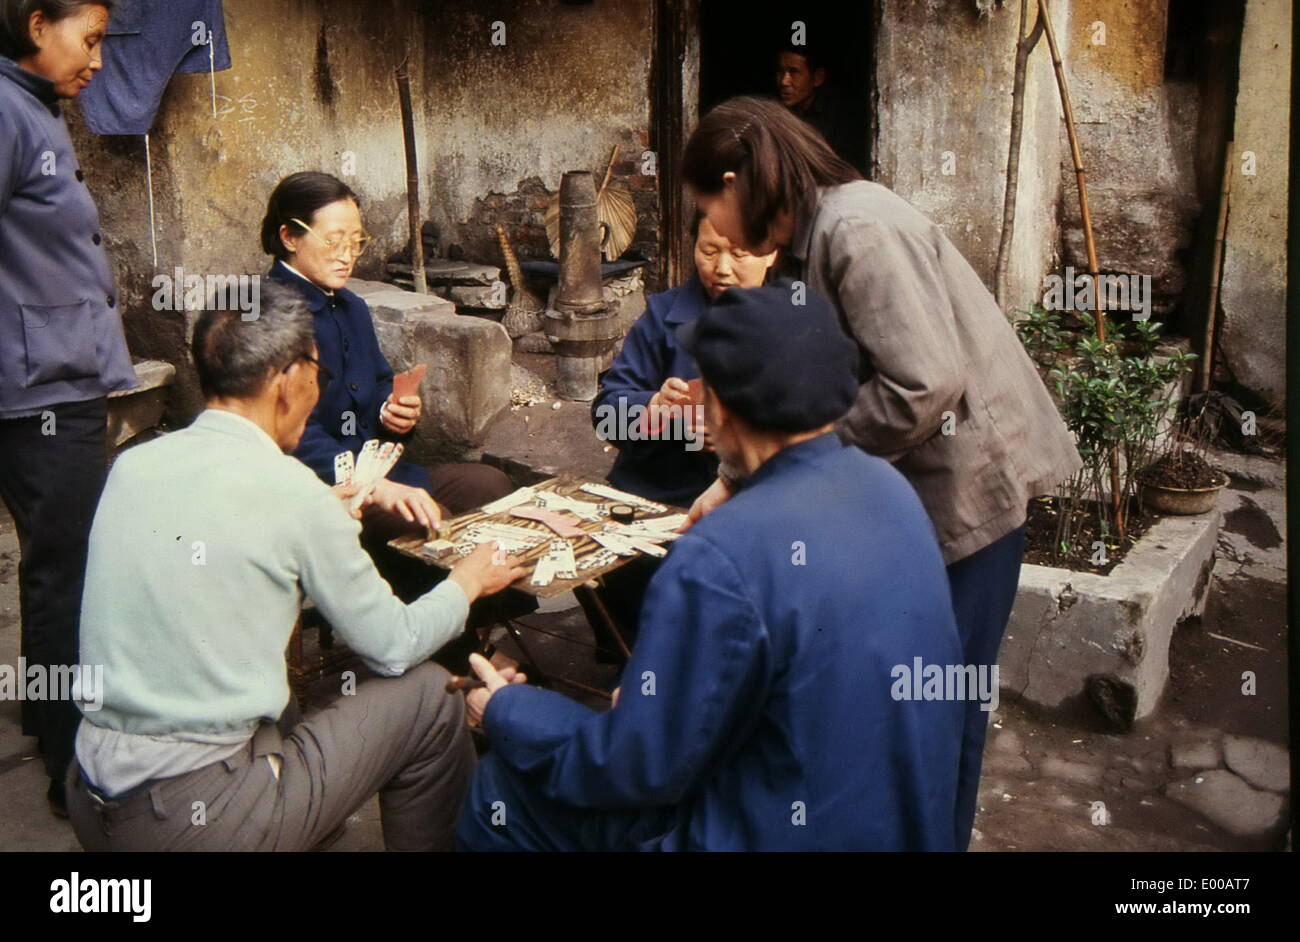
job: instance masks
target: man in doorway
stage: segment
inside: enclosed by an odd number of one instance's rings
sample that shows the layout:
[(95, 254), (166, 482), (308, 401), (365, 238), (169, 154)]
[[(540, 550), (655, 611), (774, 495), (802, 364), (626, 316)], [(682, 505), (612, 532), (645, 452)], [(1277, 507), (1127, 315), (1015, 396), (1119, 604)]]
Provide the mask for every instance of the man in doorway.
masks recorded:
[(783, 104), (821, 134), (836, 153), (860, 172), (864, 172), (867, 129), (865, 120), (857, 120), (839, 90), (830, 82), (828, 69), (822, 57), (811, 47), (788, 45), (778, 53), (776, 75), (777, 94)]

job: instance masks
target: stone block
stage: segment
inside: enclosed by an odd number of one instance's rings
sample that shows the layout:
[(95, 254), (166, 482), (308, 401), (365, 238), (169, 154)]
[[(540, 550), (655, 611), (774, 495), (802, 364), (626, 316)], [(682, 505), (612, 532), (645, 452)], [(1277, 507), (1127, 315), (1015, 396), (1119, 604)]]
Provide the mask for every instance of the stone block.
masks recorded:
[(1255, 789), (1228, 770), (1214, 769), (1166, 786), (1165, 793), (1168, 798), (1195, 811), (1226, 831), (1238, 837), (1255, 838), (1265, 837), (1279, 829), (1283, 821), (1284, 799), (1279, 795)]
[(1133, 688), (1136, 696), (1135, 718), (1144, 718), (1154, 710), (1168, 678), (1168, 652), (1174, 626), (1184, 618), (1201, 612), (1208, 592), (1222, 515), (1216, 510), (1194, 517), (1166, 517), (1155, 524), (1107, 576), (1028, 564), (1022, 566), (1019, 588), (999, 657), (1000, 679), (1003, 697), (1024, 700), (1043, 709), (1059, 709), (1085, 694), (1089, 676), (1108, 675)]
[(418, 295), (386, 285), (383, 292), (364, 285), (381, 348), (394, 370), (403, 371), (422, 363), (428, 367), (421, 386), (424, 410), (413, 436), (406, 445), (409, 459), (419, 462), (445, 461), (468, 457), (483, 444), (489, 425), (508, 404), (511, 348), (509, 337), (499, 324), (484, 318), (458, 316), (452, 303), (433, 295)]
[(1290, 787), (1289, 755), (1285, 749), (1273, 743), (1252, 737), (1226, 736), (1223, 742), (1223, 753), (1226, 766), (1256, 788), (1279, 792), (1288, 792)]
[(146, 360), (134, 364), (139, 385), (135, 389), (110, 393), (108, 399), (108, 421), (107, 438), (111, 450), (115, 449), (140, 434), (157, 426), (164, 413), (170, 388), (175, 383), (176, 369), (172, 364), (158, 360)]
[(1170, 766), (1175, 769), (1186, 770), (1202, 770), (1216, 768), (1222, 763), (1222, 750), (1218, 741), (1202, 741), (1170, 744)]

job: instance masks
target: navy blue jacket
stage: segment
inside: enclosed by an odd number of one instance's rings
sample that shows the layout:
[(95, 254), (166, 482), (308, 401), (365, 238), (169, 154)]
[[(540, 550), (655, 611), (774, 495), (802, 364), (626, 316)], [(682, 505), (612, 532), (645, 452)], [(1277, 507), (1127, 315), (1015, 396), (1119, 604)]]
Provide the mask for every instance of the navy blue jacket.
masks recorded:
[[(679, 325), (693, 321), (710, 302), (697, 275), (678, 287), (650, 297), (646, 310), (628, 332), (621, 350), (610, 369), (602, 376), (599, 392), (592, 405), (593, 424), (600, 434), (603, 415), (618, 416), (622, 399), (624, 415), (635, 403), (644, 409), (668, 378), (696, 379), (700, 374), (692, 358), (679, 345), (674, 331)], [(717, 477), (718, 461), (713, 453), (700, 450), (690, 451), (680, 433), (669, 440), (630, 440), (620, 423), (606, 422), (603, 426), (616, 434), (602, 437), (618, 446), (619, 452), (608, 479), (616, 487), (655, 501), (689, 506)]]
[[(381, 425), (379, 410), (392, 392), (394, 372), (381, 351), (369, 307), (361, 297), (344, 288), (330, 295), (277, 260), (267, 277), (301, 290), (313, 315), (319, 361), (333, 376), (308, 420), (294, 456), (307, 465), (327, 484), (334, 484), (334, 458), (346, 449), (356, 455), (368, 439), (402, 440)], [(399, 462), (388, 475), (389, 479), (429, 490), (431, 486), (426, 469), (408, 462)]]
[(137, 382), (125, 340), (116, 292), (96, 209), (79, 164), (51, 82), (0, 56), (0, 418), (35, 415), (49, 405), (98, 399), (113, 391), (133, 388)]
[(895, 665), (960, 665), (961, 654), (944, 567), (933, 527), (912, 488), (891, 465), (827, 434), (785, 449), (766, 462), (734, 496), (676, 541), (649, 587), (633, 654), (624, 672), (619, 704), (598, 714), (552, 691), (521, 685), (502, 688), (490, 699), (483, 721), (494, 752), (544, 796), (589, 809), (672, 809), (673, 824), (648, 850), (951, 850), (958, 759), (965, 702), (893, 699)]

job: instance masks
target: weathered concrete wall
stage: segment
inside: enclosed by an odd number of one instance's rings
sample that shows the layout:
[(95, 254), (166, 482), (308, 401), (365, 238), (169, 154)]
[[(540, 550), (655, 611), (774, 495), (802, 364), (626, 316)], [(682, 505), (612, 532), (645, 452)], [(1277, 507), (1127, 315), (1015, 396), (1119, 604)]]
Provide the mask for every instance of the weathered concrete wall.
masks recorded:
[[(1165, 81), (1164, 68), (1169, 0), (1071, 0), (1066, 21), (1060, 4), (1053, 5), (1054, 22), (1062, 52), (1088, 184), (1090, 208), (1101, 271), (1151, 275), (1154, 298), (1151, 312), (1158, 317), (1172, 311), (1185, 285), (1185, 254), (1200, 207), (1196, 194), (1195, 157), (1199, 95), (1196, 83)], [(1086, 272), (1087, 262), (1075, 174), (1061, 122), (1064, 264)], [(1035, 55), (1048, 56), (1045, 41)]]
[[(358, 278), (381, 278), (385, 259), (407, 245), (404, 145), (393, 69), (409, 54), (425, 213), (445, 233), (444, 246), (461, 238), (460, 227), (502, 221), (515, 230), (541, 227), (541, 214), (488, 220), (475, 213), (476, 201), (492, 192), (511, 193), (535, 175), (555, 187), (564, 169), (603, 166), (614, 143), (623, 147), (622, 175), (636, 186), (645, 246), (654, 247), (656, 178), (640, 176), (629, 158), (642, 152), (649, 120), (648, 79), (651, 26), (649, 0), (571, 6), (533, 0), (516, 4), (398, 0), (366, 3), (339, 0), (230, 0), (225, 4), (234, 68), (216, 75), (218, 116), (213, 119), (208, 75), (177, 75), (168, 85), (152, 135), (158, 266), (152, 264), (143, 140), (105, 137), (85, 133), (75, 106), (68, 110), (79, 154), (101, 214), (107, 244), (119, 282), (132, 354), (167, 360), (179, 366), (172, 418), (184, 422), (201, 404), (186, 357), (186, 314), (153, 310), (151, 281), (156, 273), (225, 274), (265, 271), (269, 263), (259, 247), (259, 226), (271, 188), (285, 175), (306, 168), (340, 175), (360, 196), (365, 223), (377, 242), (358, 267)], [(493, 47), (491, 24), (506, 23), (506, 45)], [(498, 262), (496, 245), (467, 244)]]
[[(1248, 0), (1241, 51), (1239, 88), (1235, 118), (1233, 173), (1220, 302), (1224, 313), (1219, 336), (1222, 350), (1237, 381), (1279, 406), (1286, 390), (1286, 368), (1284, 343), (1289, 181), (1289, 153), (1292, 4), (1286, 0)], [(1246, 152), (1254, 153), (1254, 175), (1245, 174)]]
[[(992, 289), (1002, 220), (1019, 7), (1012, 2), (981, 16), (973, 3), (884, 3), (877, 47), (879, 127), (876, 149), (880, 180), (938, 222)], [(1058, 239), (1059, 172), (1060, 150), (1057, 109), (1050, 63), (1037, 52), (1028, 67), (1015, 237), (1010, 258), (1007, 306), (1021, 306), (1042, 295), (1042, 276), (1054, 265)]]
[[(170, 82), (151, 135), (158, 262), (156, 272), (151, 257), (143, 143), (137, 138), (103, 138), (79, 132), (76, 144), (99, 206), (110, 252), (118, 277), (132, 353), (170, 360), (179, 367), (172, 417), (182, 422), (201, 405), (185, 352), (187, 326), (184, 312), (153, 310), (151, 279), (180, 267), (188, 274), (264, 272), (270, 264), (259, 245), (259, 229), (268, 195), (279, 180), (290, 173), (309, 169), (335, 173), (358, 192), (367, 226), (377, 243), (359, 267), (361, 274), (377, 270), (384, 256), (405, 244), (405, 172), (401, 129), (392, 70), (408, 49), (417, 62), (424, 56), (416, 4), (402, 0), (379, 5), (293, 0), (234, 0), (225, 4), (234, 68), (216, 75), (217, 117), (213, 119), (209, 76), (177, 75)], [(426, 166), (423, 185), (429, 188), (431, 174)]]
[[(604, 0), (586, 5), (557, 4), (548, 0), (521, 0), (514, 2), (441, 4), (427, 41), (425, 109), (429, 128), (424, 158), (432, 168), (431, 216), (439, 227), (443, 250), (458, 243), (471, 261), (502, 262), (492, 226), (502, 223), (521, 258), (549, 258), (543, 223), (544, 206), (534, 176), (553, 194), (567, 169), (588, 169), (603, 175), (614, 145), (621, 147), (614, 178), (633, 191), (641, 230), (634, 246), (653, 256), (657, 239), (657, 177), (641, 174), (641, 155), (648, 147), (653, 4), (647, 0)], [(493, 25), (504, 24), (504, 35)]]

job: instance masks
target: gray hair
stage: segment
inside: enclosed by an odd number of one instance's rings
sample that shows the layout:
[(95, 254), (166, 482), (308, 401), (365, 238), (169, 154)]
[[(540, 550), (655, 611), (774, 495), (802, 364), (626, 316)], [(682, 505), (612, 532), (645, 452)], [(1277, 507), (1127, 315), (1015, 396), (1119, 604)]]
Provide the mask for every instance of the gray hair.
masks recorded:
[(260, 311), (254, 319), (247, 321), (239, 310), (222, 309), (212, 304), (200, 315), (194, 331), (191, 349), (201, 388), (206, 398), (250, 398), (256, 395), (273, 376), (293, 363), (312, 357), (314, 344), (313, 318), (301, 293), (295, 288), (267, 281), (262, 284)]

